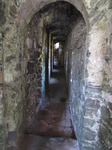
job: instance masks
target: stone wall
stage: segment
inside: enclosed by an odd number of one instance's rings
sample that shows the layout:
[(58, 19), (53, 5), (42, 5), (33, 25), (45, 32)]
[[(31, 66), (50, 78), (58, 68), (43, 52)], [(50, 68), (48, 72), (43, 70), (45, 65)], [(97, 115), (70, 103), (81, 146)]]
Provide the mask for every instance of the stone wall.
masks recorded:
[(21, 61), (19, 55), (20, 57), (20, 48), (19, 35), (17, 34), (18, 30), (16, 25), (15, 22), (17, 14), (17, 9), (16, 4), (10, 1), (6, 1), (8, 2), (5, 2), (5, 8), (4, 15), (6, 19), (5, 22), (4, 26), (2, 26), (3, 36), (3, 80), (3, 94), (4, 114), (4, 120), (5, 136), (6, 136), (5, 140), (6, 149), (13, 149), (16, 147), (16, 143), (17, 131), (20, 131), (20, 128), (22, 121), (23, 106), (21, 88)]
[(3, 104), (3, 31), (1, 27), (4, 25), (5, 21), (6, 20), (4, 16), (4, 11), (5, 5), (2, 0), (1, 2), (0, 0), (0, 146), (2, 149), (0, 150), (5, 149), (5, 144), (4, 146), (5, 141), (5, 137), (6, 139), (5, 134), (4, 121), (4, 117), (3, 113), (4, 109)]
[[(65, 47), (66, 51), (65, 56), (65, 67), (68, 87), (70, 87), (69, 98), (71, 105), (71, 110), (73, 117), (73, 121), (76, 134), (81, 150), (97, 150), (95, 149), (102, 150), (111, 149), (111, 131), (112, 133), (111, 125), (112, 127), (111, 119), (112, 115), (111, 106), (111, 75), (112, 77), (111, 70), (111, 63), (112, 65), (111, 58), (111, 28), (111, 4), (109, 5), (110, 11), (106, 13), (106, 8), (108, 8), (108, 3), (105, 1), (100, 1), (96, 2), (92, 2), (88, 3), (88, 8), (94, 8), (89, 10), (89, 14), (91, 29), (87, 35), (87, 39), (82, 37), (81, 34), (81, 29), (73, 30), (69, 36), (67, 40), (67, 44)], [(80, 34), (79, 39), (73, 36), (78, 30)], [(72, 40), (76, 41), (76, 45), (71, 42)], [(106, 21), (107, 23), (107, 28), (105, 33), (105, 29)], [(84, 53), (80, 54), (80, 48)], [(102, 7), (104, 3), (106, 7)], [(81, 25), (77, 24), (76, 27)], [(84, 49), (84, 43), (86, 47)], [(107, 22), (107, 17), (109, 21)], [(85, 39), (86, 39), (86, 43), (85, 43)], [(72, 107), (73, 105), (74, 103), (74, 107)], [(83, 34), (85, 35), (84, 31)]]
[[(85, 113), (84, 120), (85, 120), (84, 125), (83, 133), (84, 137), (86, 137), (89, 135), (91, 136), (87, 138), (90, 139), (90, 142), (86, 141), (84, 145), (85, 147), (85, 149), (91, 147), (91, 149), (100, 149), (99, 139), (98, 135), (99, 131), (100, 120), (101, 114), (101, 107), (103, 99), (102, 98), (101, 94), (103, 75), (103, 56), (104, 50), (103, 52), (105, 38), (104, 37), (105, 34), (104, 34), (103, 30), (93, 29), (89, 34), (87, 45), (87, 52), (86, 74), (86, 79), (85, 94), (84, 113)], [(94, 137), (94, 139), (89, 138), (91, 137)], [(90, 120), (87, 120), (88, 119)]]
[[(76, 136), (80, 145), (83, 144), (82, 139), (84, 140), (82, 137), (82, 133), (84, 126), (83, 124), (84, 120), (84, 108), (85, 90), (85, 70), (86, 56), (85, 58), (86, 52), (86, 48), (85, 44), (86, 40), (86, 35), (87, 33), (85, 24), (84, 20), (81, 15), (80, 15), (75, 23), (74, 27), (73, 28), (67, 39), (66, 44), (64, 47), (65, 53), (65, 62), (66, 78), (68, 89), (70, 106), (71, 108), (72, 119)], [(84, 139), (87, 140), (87, 138)]]
[(104, 58), (103, 77), (102, 94), (103, 101), (101, 109), (101, 115), (100, 126), (99, 137), (101, 145), (101, 149), (107, 150), (105, 149), (112, 149), (112, 117), (112, 3), (110, 0), (108, 5), (109, 11), (107, 12), (107, 16), (108, 20), (106, 24), (106, 31), (105, 42), (106, 48), (104, 52)]
[[(64, 1), (69, 2), (75, 6), (82, 14), (85, 20), (87, 27), (88, 36), (86, 46), (86, 55), (87, 59), (79, 58), (79, 53), (75, 61), (79, 59), (85, 62), (85, 82), (83, 83), (83, 75), (84, 71), (80, 72), (81, 64), (77, 64), (77, 72), (73, 71), (77, 74), (82, 74), (76, 77), (68, 73), (69, 85), (72, 89), (72, 77), (78, 80), (77, 84), (80, 85), (75, 94), (78, 99), (80, 104), (80, 98), (83, 102), (81, 105), (84, 105), (83, 109), (77, 110), (73, 108), (72, 111), (76, 115), (78, 111), (80, 112), (84, 111), (84, 120), (80, 118), (83, 115), (79, 115), (77, 119), (81, 121), (79, 125), (83, 124), (82, 133), (82, 139), (90, 139), (83, 141), (79, 138), (79, 144), (81, 141), (83, 150), (103, 150), (112, 149), (111, 140), (112, 142), (112, 108), (111, 110), (112, 100), (111, 102), (112, 96), (111, 90), (112, 82), (111, 80), (112, 74), (111, 70), (112, 66), (112, 60), (111, 56), (112, 46), (112, 29), (111, 25), (112, 21), (112, 5), (111, 0), (89, 0), (66, 0)], [(11, 0), (3, 1), (5, 0), (0, 0), (0, 146), (3, 150), (8, 149), (14, 149), (16, 146), (16, 139), (17, 133), (21, 133), (21, 127), (23, 118), (25, 102), (25, 92), (24, 85), (28, 86), (27, 82), (31, 75), (27, 75), (27, 71), (28, 72), (33, 70), (37, 71), (36, 68), (29, 70), (29, 65), (32, 65), (33, 60), (29, 59), (34, 51), (36, 51), (33, 41), (33, 47), (28, 50), (28, 48), (25, 44), (27, 37), (27, 28), (31, 19), (35, 13), (48, 4), (52, 2), (56, 2), (58, 0), (48, 0), (44, 1), (40, 0)], [(75, 55), (72, 48), (70, 48), (71, 53), (67, 54), (66, 52), (66, 57), (74, 59)], [(76, 47), (80, 47), (77, 49), (81, 49), (80, 42), (76, 41)], [(83, 37), (83, 32), (85, 34), (85, 30), (82, 32), (81, 33), (82, 40), (85, 40), (85, 36)], [(69, 72), (75, 68), (73, 66), (69, 68)], [(85, 98), (84, 100), (82, 91), (85, 91)], [(76, 131), (78, 136), (80, 137), (80, 132)], [(71, 43), (70, 36), (67, 40)], [(38, 96), (35, 94), (33, 99)], [(48, 19), (49, 23), (53, 21)], [(78, 95), (77, 92), (81, 92), (82, 93)], [(72, 64), (69, 60), (67, 63)], [(84, 90), (82, 85), (85, 84)], [(69, 99), (72, 100), (72, 95)], [(75, 123), (75, 128), (78, 127)], [(45, 43), (45, 36), (44, 38), (44, 45)], [(41, 48), (44, 49), (45, 45)], [(24, 49), (27, 53), (26, 56)], [(24, 65), (28, 67), (26, 69)], [(108, 25), (107, 29), (105, 27)], [(32, 52), (33, 48), (35, 50)], [(95, 140), (92, 139), (93, 136)], [(72, 38), (72, 34), (70, 35)], [(81, 80), (79, 83), (79, 79)], [(44, 75), (44, 69), (43, 72)]]
[(40, 21), (40, 15), (38, 12), (32, 19), (29, 25), (28, 25), (24, 41), (23, 56), (24, 60), (23, 61), (23, 74), (25, 82), (23, 85), (23, 87), (25, 91), (25, 103), (26, 109), (25, 107), (26, 113), (27, 114), (23, 117), (27, 119), (26, 120), (24, 123), (28, 124), (30, 122), (34, 112), (36, 105), (39, 105), (40, 103), (41, 96), (42, 82), (42, 50), (43, 42), (42, 44), (43, 31), (43, 27), (42, 18)]
[[(95, 122), (92, 129), (94, 132), (96, 127), (97, 131), (97, 135), (95, 139), (97, 140), (95, 148), (99, 150), (101, 150), (112, 149), (111, 138), (112, 128), (111, 118), (112, 113), (110, 108), (111, 106), (111, 78), (112, 74), (110, 70), (111, 66), (111, 28), (111, 14), (110, 16), (111, 10), (111, 2), (109, 1), (100, 1), (96, 2), (93, 2), (91, 7), (92, 9), (89, 14), (90, 19), (90, 23), (92, 27), (92, 30), (89, 35), (88, 46), (89, 44), (88, 51), (89, 55), (88, 60), (89, 62), (87, 66), (88, 78), (86, 89), (87, 94), (92, 94), (90, 95), (91, 99), (89, 105), (90, 110), (92, 110), (93, 110), (94, 117), (92, 116), (90, 117), (95, 119)], [(85, 101), (86, 103), (88, 102), (87, 97)], [(88, 116), (90, 116), (90, 111), (89, 112)], [(85, 96), (89, 97), (88, 95)], [(107, 10), (110, 9), (109, 11)], [(96, 60), (94, 59), (97, 58)]]

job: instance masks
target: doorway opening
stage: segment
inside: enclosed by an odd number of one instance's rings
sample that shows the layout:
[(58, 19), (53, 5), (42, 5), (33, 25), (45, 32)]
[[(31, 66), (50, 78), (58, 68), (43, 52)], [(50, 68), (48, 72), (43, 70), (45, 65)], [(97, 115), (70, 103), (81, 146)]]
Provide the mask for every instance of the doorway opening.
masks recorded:
[[(86, 25), (84, 20), (82, 16), (78, 10), (71, 4), (67, 2), (55, 2), (48, 5), (43, 8), (33, 16), (32, 20), (29, 24), (27, 33), (25, 38), (25, 42), (26, 52), (24, 56), (26, 60), (26, 66), (25, 70), (26, 72), (25, 76), (26, 80), (25, 85), (25, 92), (26, 97), (25, 99), (27, 103), (26, 108), (26, 125), (24, 129), (24, 133), (28, 135), (49, 137), (72, 138), (77, 138), (80, 142), (80, 136), (81, 130), (80, 128), (82, 124), (81, 119), (82, 115), (82, 111), (80, 108), (82, 102), (82, 98), (83, 94), (81, 90), (83, 87), (82, 81), (84, 78), (85, 49), (86, 31)], [(72, 143), (77, 142), (74, 139)], [(75, 95), (73, 92), (75, 88)]]

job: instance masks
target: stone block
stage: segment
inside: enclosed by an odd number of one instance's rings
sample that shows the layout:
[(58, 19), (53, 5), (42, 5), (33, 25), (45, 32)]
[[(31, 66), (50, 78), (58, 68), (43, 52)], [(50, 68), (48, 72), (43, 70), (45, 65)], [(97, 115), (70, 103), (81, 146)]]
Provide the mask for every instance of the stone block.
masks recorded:
[(112, 110), (112, 103), (109, 102), (108, 104), (110, 109)]
[[(3, 148), (6, 141), (5, 141), (4, 128), (3, 125), (0, 124), (0, 150), (2, 150), (1, 148)], [(4, 149), (3, 150), (4, 150)]]
[(0, 72), (0, 84), (4, 83), (3, 82), (2, 72)]
[(96, 150), (96, 148), (95, 141), (91, 141), (91, 142), (88, 140), (83, 140), (81, 144), (81, 146), (80, 150)]
[(21, 64), (17, 64), (15, 69), (16, 71), (20, 71), (21, 69)]
[(86, 108), (85, 111), (85, 117), (95, 118), (95, 116), (97, 116), (98, 111), (95, 110), (97, 109), (90, 109)]
[(108, 121), (110, 118), (110, 114), (109, 110), (106, 106), (102, 106), (101, 109), (102, 119), (106, 121)]
[(13, 59), (16, 59), (16, 56), (15, 55), (11, 55), (11, 56), (6, 57), (5, 61), (8, 62), (9, 62)]
[(83, 136), (84, 138), (83, 139), (90, 141), (95, 140), (96, 134), (96, 133), (89, 128), (85, 128), (83, 131)]
[(91, 109), (95, 109), (98, 110), (100, 106), (100, 102), (99, 101), (94, 99), (89, 98), (85, 100), (85, 105), (87, 106), (84, 106)]
[(11, 131), (13, 132), (9, 132), (8, 135), (8, 141), (11, 141), (16, 142), (17, 136), (17, 135), (16, 131)]
[(33, 74), (34, 72), (34, 64), (30, 62), (28, 62), (27, 66), (28, 72), (29, 74)]
[(6, 20), (6, 16), (5, 18), (4, 14), (1, 16), (0, 17), (1, 17), (0, 21), (0, 25), (1, 27), (4, 23), (5, 25)]
[(109, 9), (112, 9), (112, 0), (109, 0)]
[(84, 146), (84, 148), (83, 146), (81, 150), (97, 150), (95, 148), (91, 147)]
[(101, 12), (97, 13), (97, 16), (95, 17), (94, 18), (91, 22), (91, 26), (94, 26), (95, 23), (99, 21), (97, 20), (101, 20), (104, 16), (105, 13), (103, 9)]
[(97, 8), (98, 8), (105, 4), (106, 0), (99, 0), (97, 4), (96, 3)]
[(108, 129), (105, 125), (100, 125), (99, 134), (99, 136), (100, 140), (105, 141), (106, 140), (108, 136), (110, 131)]
[(95, 125), (96, 121), (94, 119), (86, 118), (84, 120), (84, 124), (86, 127), (90, 127), (88, 126), (93, 127)]
[(4, 23), (5, 25), (6, 19), (4, 11), (5, 7), (5, 4), (2, 0), (0, 3), (0, 25), (1, 27)]
[(10, 7), (10, 14), (14, 19), (16, 17), (17, 11), (16, 7), (14, 5)]
[[(109, 136), (108, 140), (111, 141), (112, 141), (112, 131), (109, 135)], [(112, 144), (111, 142), (111, 146), (112, 148)]]

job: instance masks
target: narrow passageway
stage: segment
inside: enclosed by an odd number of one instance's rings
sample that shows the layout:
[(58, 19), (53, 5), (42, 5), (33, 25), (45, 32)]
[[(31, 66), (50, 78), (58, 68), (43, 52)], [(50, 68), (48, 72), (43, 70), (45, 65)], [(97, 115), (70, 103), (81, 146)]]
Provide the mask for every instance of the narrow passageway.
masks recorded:
[(92, 150), (112, 150), (112, 0), (0, 0), (0, 150), (79, 150)]
[[(19, 150), (68, 150), (72, 150), (78, 149), (77, 142), (74, 131), (75, 130), (77, 139), (82, 134), (79, 134), (81, 125), (79, 123), (81, 116), (80, 110), (74, 108), (80, 104), (79, 94), (76, 94), (80, 92), (80, 83), (83, 78), (82, 74), (77, 74), (83, 67), (80, 62), (80, 58), (82, 58), (82, 65), (83, 63), (83, 57), (79, 57), (81, 51), (81, 56), (83, 56), (83, 51), (76, 48), (76, 44), (78, 44), (73, 42), (80, 40), (78, 39), (86, 40), (82, 38), (84, 33), (80, 34), (79, 35), (80, 31), (84, 31), (85, 23), (83, 18), (79, 11), (72, 5), (68, 3), (64, 2), (57, 2), (46, 6), (39, 10), (32, 18), (29, 24), (27, 34), (25, 40), (26, 40), (25, 47), (28, 52), (28, 55), (25, 55), (26, 60), (25, 77), (25, 91), (25, 110), (23, 124), (23, 136), (20, 141), (19, 146), (20, 146)], [(77, 66), (77, 60), (79, 62), (76, 70), (72, 65)], [(82, 48), (82, 44), (79, 43), (79, 47)], [(78, 130), (75, 129), (77, 124)], [(54, 46), (58, 44), (58, 48)], [(73, 82), (70, 81), (77, 81), (77, 83)], [(75, 105), (75, 99), (77, 100)], [(74, 52), (76, 49), (76, 53)], [(75, 60), (75, 56), (77, 57)]]
[(35, 114), (31, 123), (31, 124), (28, 125), (24, 135), (21, 140), (20, 145), (21, 145), (19, 150), (78, 150), (77, 146), (77, 142), (75, 139), (75, 137), (71, 121), (71, 117), (70, 113), (69, 104), (67, 101), (67, 95), (65, 79), (64, 70), (63, 66), (59, 66), (55, 60), (54, 70), (53, 68), (53, 70), (52, 77), (49, 82), (49, 94), (48, 103), (43, 104), (45, 105), (40, 106), (40, 110), (36, 113)]
[(51, 79), (50, 78), (49, 85), (49, 93), (50, 101), (55, 102), (60, 102), (58, 101), (66, 102), (68, 94), (67, 96), (67, 92), (65, 80), (64, 67), (60, 65), (58, 65), (58, 63), (56, 59), (54, 61), (54, 66)]

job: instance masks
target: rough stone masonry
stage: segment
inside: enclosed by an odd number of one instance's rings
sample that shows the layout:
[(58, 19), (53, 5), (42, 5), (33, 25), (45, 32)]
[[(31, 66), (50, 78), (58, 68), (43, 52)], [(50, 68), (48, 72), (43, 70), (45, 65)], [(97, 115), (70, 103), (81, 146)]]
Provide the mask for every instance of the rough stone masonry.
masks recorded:
[[(26, 123), (29, 121), (33, 114), (33, 108), (35, 108), (36, 103), (36, 99), (45, 97), (46, 85), (48, 81), (48, 74), (51, 64), (47, 63), (50, 58), (52, 43), (59, 40), (63, 43), (66, 79), (69, 95), (69, 100), (71, 108), (72, 120), (77, 139), (81, 150), (112, 150), (112, 1), (110, 0), (43, 0), (0, 0), (0, 150), (12, 150), (17, 148), (17, 140), (22, 133)], [(62, 14), (61, 8), (63, 10)], [(59, 34), (61, 30), (61, 35)]]

